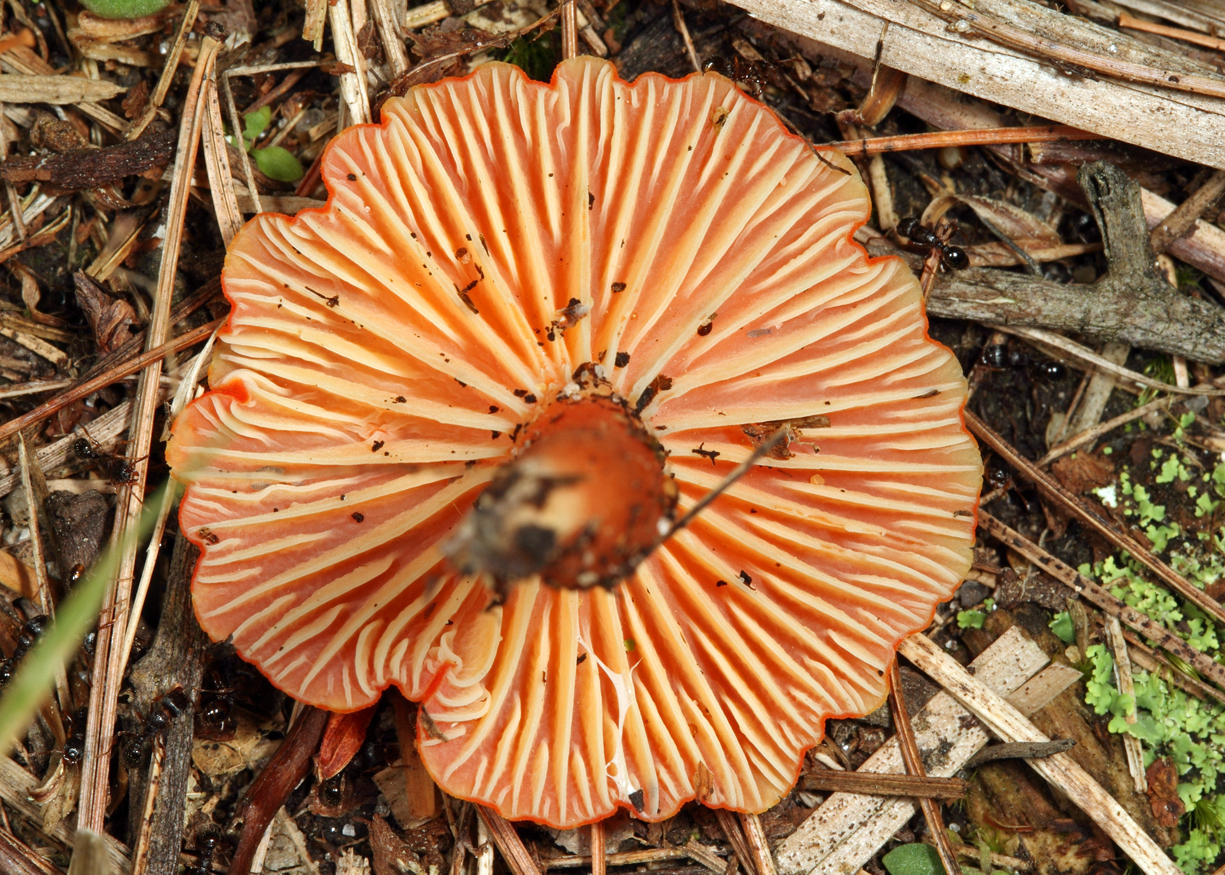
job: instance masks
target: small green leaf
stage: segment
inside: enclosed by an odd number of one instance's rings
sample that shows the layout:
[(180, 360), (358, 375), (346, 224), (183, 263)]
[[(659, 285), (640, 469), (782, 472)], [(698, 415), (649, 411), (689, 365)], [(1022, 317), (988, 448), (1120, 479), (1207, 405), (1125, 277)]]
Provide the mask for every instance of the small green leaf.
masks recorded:
[(970, 628), (978, 629), (982, 628), (985, 621), (986, 616), (982, 611), (976, 610), (958, 611), (957, 618), (958, 627), (963, 629)]
[(277, 146), (273, 146), (254, 150), (252, 154), (260, 171), (271, 179), (283, 182), (295, 182), (302, 178), (305, 172), (303, 166), (294, 155), (284, 148)]
[(159, 11), (168, 5), (169, 0), (82, 0), (82, 5), (91, 12), (101, 17), (111, 19), (135, 18), (153, 14)]
[(889, 875), (940, 875), (943, 871), (938, 854), (931, 846), (919, 842), (896, 847), (882, 858), (882, 862)]
[(1074, 624), (1070, 615), (1067, 611), (1056, 614), (1049, 625), (1050, 630), (1066, 644), (1072, 644), (1075, 639), (1075, 633)]
[(266, 105), (254, 111), (245, 114), (243, 136), (246, 147), (249, 151), (254, 142), (268, 127), (271, 121), (271, 108)]

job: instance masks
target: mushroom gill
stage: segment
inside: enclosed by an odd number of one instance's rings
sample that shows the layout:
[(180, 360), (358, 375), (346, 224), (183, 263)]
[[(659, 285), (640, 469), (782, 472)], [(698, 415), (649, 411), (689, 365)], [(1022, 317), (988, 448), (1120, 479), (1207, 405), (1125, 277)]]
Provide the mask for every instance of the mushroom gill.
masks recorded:
[[(492, 805), (504, 815), (566, 827), (601, 819), (620, 805), (649, 820), (670, 816), (684, 801), (761, 811), (785, 794), (828, 717), (870, 712), (885, 696), (883, 674), (900, 639), (924, 626), (968, 570), (981, 465), (960, 418), (967, 389), (953, 355), (928, 338), (917, 282), (897, 259), (869, 259), (850, 236), (869, 214), (866, 190), (849, 162), (789, 135), (771, 113), (716, 74), (620, 81), (610, 63), (584, 57), (562, 63), (548, 85), (498, 63), (386, 102), (382, 122), (339, 134), (322, 161), (329, 203), (294, 217), (258, 215), (235, 238), (222, 280), (233, 309), (202, 396), (177, 420), (167, 456), (186, 487), (180, 525), (203, 552), (192, 584), (198, 619), (296, 699), (338, 711), (361, 709), (392, 685), (420, 704), (419, 744), (426, 765), (446, 792)], [(780, 427), (787, 437), (682, 530), (658, 536)], [(623, 431), (648, 451), (608, 449)]]

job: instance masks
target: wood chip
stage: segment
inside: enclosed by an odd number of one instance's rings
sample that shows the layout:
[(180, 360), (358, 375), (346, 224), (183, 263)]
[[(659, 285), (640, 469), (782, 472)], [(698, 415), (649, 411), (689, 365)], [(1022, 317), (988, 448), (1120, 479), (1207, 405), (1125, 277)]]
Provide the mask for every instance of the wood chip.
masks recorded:
[[(774, 0), (731, 0), (735, 4), (768, 23), (844, 51), (996, 103), (1213, 167), (1225, 169), (1225, 112), (1218, 97), (1201, 96), (1225, 90), (1225, 80), (1187, 54), (1157, 49), (1125, 33), (1113, 33), (1077, 16), (1061, 14), (1033, 0), (981, 0), (972, 7), (952, 0), (899, 3), (888, 0), (812, 0), (802, 3), (779, 3)], [(1069, 63), (1060, 57), (1035, 56), (987, 31), (991, 21), (1006, 19), (1048, 51), (1071, 50), (1079, 60)], [(1122, 72), (1148, 73), (1149, 83), (1075, 72), (1094, 65)], [(1032, 21), (1033, 33), (1011, 22), (1027, 19)], [(1193, 83), (1199, 94), (1184, 91)]]
[(123, 93), (127, 89), (113, 82), (63, 75), (35, 75), (0, 73), (0, 102), (24, 104), (43, 103), (63, 105), (107, 100)]

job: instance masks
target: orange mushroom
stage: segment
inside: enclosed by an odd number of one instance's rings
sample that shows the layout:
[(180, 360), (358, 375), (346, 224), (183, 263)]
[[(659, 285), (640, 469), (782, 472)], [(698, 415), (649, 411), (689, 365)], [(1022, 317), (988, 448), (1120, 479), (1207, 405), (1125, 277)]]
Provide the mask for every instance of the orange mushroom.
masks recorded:
[[(228, 254), (222, 283), (233, 308), (203, 395), (176, 421), (168, 455), (185, 489), (180, 524), (203, 551), (192, 586), (198, 619), (296, 699), (340, 712), (363, 708), (392, 685), (419, 704), (422, 760), (447, 793), (492, 805), (504, 815), (567, 827), (601, 819), (620, 805), (649, 820), (669, 816), (687, 799), (740, 810), (764, 810), (788, 791), (827, 717), (868, 713), (885, 697), (883, 674), (901, 638), (923, 627), (968, 570), (981, 463), (961, 420), (966, 385), (953, 355), (928, 338), (916, 280), (897, 259), (868, 259), (850, 235), (869, 215), (865, 188), (849, 162), (789, 135), (771, 113), (716, 74), (620, 81), (610, 63), (582, 57), (562, 63), (548, 85), (498, 63), (387, 102), (381, 123), (342, 132), (323, 157), (328, 205), (295, 216), (259, 215), (240, 232)], [(682, 530), (674, 522), (779, 428), (786, 436)]]

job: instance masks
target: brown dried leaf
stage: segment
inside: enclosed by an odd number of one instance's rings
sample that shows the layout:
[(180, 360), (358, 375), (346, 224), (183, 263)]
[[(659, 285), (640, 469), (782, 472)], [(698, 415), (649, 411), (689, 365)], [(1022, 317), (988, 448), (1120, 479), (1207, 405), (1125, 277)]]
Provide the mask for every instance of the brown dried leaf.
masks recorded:
[(1032, 243), (1045, 246), (1054, 246), (1062, 242), (1057, 232), (1053, 227), (1036, 216), (1012, 204), (992, 198), (966, 195), (957, 195), (957, 201), (971, 208), (983, 222), (1010, 240), (1028, 239)]
[(35, 577), (32, 569), (6, 550), (2, 550), (0, 554), (0, 584), (7, 588), (18, 596), (33, 597), (36, 589)]
[(1148, 786), (1147, 795), (1155, 821), (1160, 825), (1171, 829), (1176, 827), (1181, 817), (1185, 812), (1185, 808), (1178, 794), (1178, 775), (1177, 770), (1170, 758), (1158, 758), (1150, 765), (1146, 772)]
[(101, 285), (83, 271), (73, 273), (77, 302), (85, 314), (94, 333), (99, 350), (104, 353), (111, 352), (128, 340), (139, 323), (133, 308), (126, 301), (109, 296)]
[(1106, 457), (1093, 453), (1079, 452), (1057, 459), (1051, 466), (1051, 471), (1063, 486), (1075, 494), (1082, 494), (1112, 482), (1115, 477), (1114, 467)]
[(18, 276), (21, 286), (21, 298), (33, 321), (46, 325), (60, 326), (64, 324), (62, 320), (42, 312), (37, 308), (41, 298), (41, 293), (36, 276), (29, 268), (15, 261), (10, 261), (8, 265), (9, 269)]
[(319, 773), (324, 780), (330, 779), (341, 772), (358, 752), (365, 740), (367, 730), (377, 706), (371, 706), (356, 712), (331, 714), (319, 750), (316, 755), (316, 762)]

